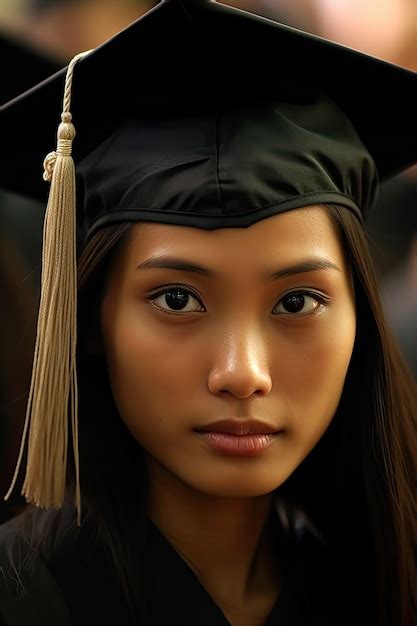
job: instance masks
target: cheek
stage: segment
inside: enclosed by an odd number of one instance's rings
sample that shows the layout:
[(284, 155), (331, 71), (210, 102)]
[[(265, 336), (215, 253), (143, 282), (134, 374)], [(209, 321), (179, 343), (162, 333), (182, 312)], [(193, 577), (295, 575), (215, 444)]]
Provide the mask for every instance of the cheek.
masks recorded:
[[(139, 320), (136, 312), (127, 307), (107, 317), (112, 320), (107, 325), (105, 335), (106, 356), (113, 395), (121, 418), (137, 440), (146, 444), (147, 439), (155, 437), (157, 432), (169, 434), (174, 424), (170, 416), (190, 402), (190, 378), (192, 374), (193, 356), (187, 352), (185, 356), (183, 343), (173, 339)], [(160, 428), (155, 428), (156, 421)]]
[(330, 316), (317, 332), (313, 333), (302, 341), (294, 340), (293, 350), (287, 345), (285, 365), (276, 376), (276, 393), (283, 398), (288, 415), (289, 424), (295, 436), (304, 439), (307, 445), (316, 443), (329, 425), (337, 409), (343, 389), (355, 341), (356, 323), (354, 309), (348, 309), (343, 318)]

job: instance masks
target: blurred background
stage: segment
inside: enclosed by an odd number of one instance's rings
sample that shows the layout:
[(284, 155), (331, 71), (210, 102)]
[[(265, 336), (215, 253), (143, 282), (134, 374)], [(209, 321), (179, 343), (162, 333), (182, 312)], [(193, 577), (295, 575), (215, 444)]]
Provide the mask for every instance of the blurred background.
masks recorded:
[[(6, 504), (3, 500), (12, 478), (25, 416), (37, 316), (40, 255), (44, 207), (0, 190), (0, 286), (2, 295), (0, 315), (0, 523), (18, 512), (25, 502), (19, 494), (23, 477), (22, 472), (14, 495)], [(76, 53), (95, 47), (139, 17), (157, 3), (152, 0), (19, 0), (0, 0), (0, 103), (4, 103), (65, 65)], [(417, 71), (417, 1), (411, 0), (224, 0), (225, 3), (327, 38), (413, 70)], [(366, 229), (379, 275), (385, 309), (404, 354), (417, 378), (417, 166), (382, 186), (379, 203), (367, 221)]]

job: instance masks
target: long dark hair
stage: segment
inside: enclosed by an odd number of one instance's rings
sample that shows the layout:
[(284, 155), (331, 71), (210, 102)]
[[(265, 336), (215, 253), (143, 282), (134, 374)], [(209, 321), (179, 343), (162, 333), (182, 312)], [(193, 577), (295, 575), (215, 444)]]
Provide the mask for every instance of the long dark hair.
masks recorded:
[[(364, 602), (368, 608), (366, 623), (374, 626), (415, 626), (417, 611), (417, 574), (416, 567), (417, 539), (417, 404), (414, 381), (397, 348), (383, 314), (376, 277), (363, 228), (349, 210), (333, 205), (325, 207), (337, 228), (351, 264), (354, 278), (358, 325), (356, 340), (339, 407), (329, 427), (315, 448), (278, 490), (288, 505), (302, 507), (325, 538), (332, 558), (332, 577), (338, 581), (341, 614), (351, 608), (352, 618), (355, 622)], [(109, 271), (115, 256), (128, 238), (131, 224), (104, 227), (89, 242), (79, 258), (79, 343), (78, 364), (80, 391), (79, 409), (81, 485), (83, 502), (88, 518), (94, 520), (101, 541), (113, 563), (130, 612), (132, 625), (150, 625), (142, 589), (146, 572), (140, 557), (146, 543), (146, 477), (141, 448), (128, 431), (117, 413), (112, 396), (104, 357), (94, 352), (94, 331), (100, 328), (99, 311)], [(69, 494), (73, 488), (74, 471), (70, 462), (68, 469)]]

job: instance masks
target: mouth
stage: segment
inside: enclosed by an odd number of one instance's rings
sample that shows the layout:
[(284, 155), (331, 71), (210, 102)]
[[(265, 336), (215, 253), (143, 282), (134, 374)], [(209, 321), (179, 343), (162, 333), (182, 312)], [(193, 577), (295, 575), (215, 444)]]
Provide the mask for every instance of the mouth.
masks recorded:
[(241, 437), (249, 435), (259, 436), (262, 435), (276, 435), (283, 431), (283, 429), (269, 423), (251, 418), (252, 419), (226, 419), (214, 421), (194, 430), (199, 433), (221, 433)]
[(284, 429), (268, 422), (250, 417), (244, 418), (232, 418), (217, 420), (203, 426), (194, 430), (209, 448), (223, 455), (239, 457), (251, 457), (259, 455), (265, 452), (276, 440), (282, 436)]

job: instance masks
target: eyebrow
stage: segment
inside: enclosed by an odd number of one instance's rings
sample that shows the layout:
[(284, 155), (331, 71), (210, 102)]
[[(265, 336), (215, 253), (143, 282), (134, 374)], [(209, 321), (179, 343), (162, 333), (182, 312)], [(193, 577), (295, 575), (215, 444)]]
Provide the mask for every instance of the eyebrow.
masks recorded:
[[(170, 269), (196, 273), (207, 277), (218, 278), (222, 275), (213, 269), (198, 265), (187, 260), (175, 257), (167, 256), (159, 256), (147, 260), (139, 264), (136, 269)], [(270, 274), (268, 273), (263, 277), (267, 280), (273, 280), (297, 274), (326, 269), (341, 271), (339, 267), (331, 261), (323, 257), (314, 257), (302, 261), (293, 265), (282, 268)]]

